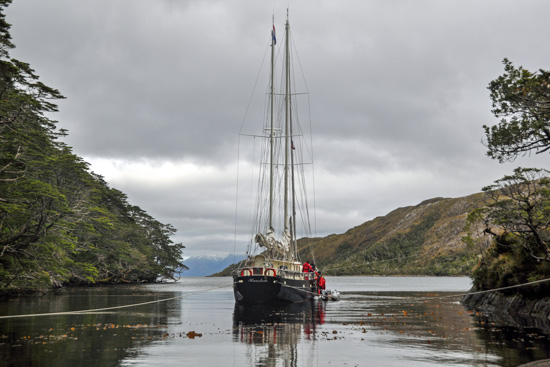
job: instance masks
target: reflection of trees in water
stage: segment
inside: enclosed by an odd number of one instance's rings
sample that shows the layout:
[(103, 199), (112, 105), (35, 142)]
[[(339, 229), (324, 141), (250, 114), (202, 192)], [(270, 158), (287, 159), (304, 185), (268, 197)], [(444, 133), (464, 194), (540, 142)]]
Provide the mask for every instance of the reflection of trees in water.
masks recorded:
[[(43, 367), (104, 366), (116, 365), (136, 352), (136, 347), (140, 347), (162, 338), (170, 319), (179, 319), (180, 300), (176, 299), (171, 301), (108, 312), (73, 314), (34, 318), (16, 318), (0, 324), (0, 361), (9, 361), (9, 366), (18, 366), (38, 364)], [(25, 314), (55, 312), (113, 307), (173, 297), (175, 293), (152, 293), (138, 287), (119, 287), (72, 289), (65, 291), (66, 295), (47, 295), (40, 298), (22, 297), (3, 304), (4, 308), (11, 308), (2, 314)]]
[[(501, 366), (510, 367), (536, 360), (550, 358), (550, 320), (520, 318), (498, 313), (486, 314), (468, 310), (454, 298), (440, 298), (441, 294), (413, 294), (406, 292), (372, 292), (368, 293), (347, 293), (347, 302), (339, 304), (347, 308), (339, 311), (354, 318), (348, 317), (353, 330), (368, 333), (398, 335), (399, 337), (391, 339), (383, 339), (384, 343), (396, 344), (404, 348), (417, 347), (438, 349), (441, 353), (429, 357), (431, 362), (437, 362), (442, 364), (463, 363), (464, 355), (470, 355), (480, 363), (497, 364)], [(358, 306), (368, 305), (367, 309)]]
[(315, 330), (317, 325), (324, 323), (325, 306), (323, 302), (310, 301), (301, 303), (280, 303), (272, 305), (255, 305), (235, 304), (233, 323), (233, 341), (249, 344), (251, 354), (255, 357), (257, 365), (266, 366), (274, 366), (283, 361), (284, 366), (296, 366), (298, 359), (297, 345), (303, 339), (316, 340)]
[(472, 318), (477, 326), (475, 330), (477, 336), (482, 340), (485, 345), (485, 350), (493, 353), (501, 357), (503, 367), (508, 367), (515, 366), (537, 360), (550, 358), (550, 320), (506, 315), (499, 315), (496, 313), (488, 315), (476, 312)]
[(453, 299), (440, 299), (438, 294), (412, 294), (408, 292), (374, 292), (357, 299), (370, 305), (369, 312), (358, 317), (362, 326), (376, 333), (391, 334), (398, 334), (403, 337), (392, 340), (392, 343), (407, 345), (416, 344), (431, 344), (443, 349), (456, 350), (468, 349), (471, 345), (477, 345), (477, 337), (472, 331), (472, 322), (467, 310)]

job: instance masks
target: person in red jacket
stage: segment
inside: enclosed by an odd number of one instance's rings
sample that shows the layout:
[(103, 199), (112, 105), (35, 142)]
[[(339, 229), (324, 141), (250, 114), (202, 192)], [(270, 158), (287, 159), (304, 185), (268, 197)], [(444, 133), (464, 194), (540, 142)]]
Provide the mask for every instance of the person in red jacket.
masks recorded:
[(319, 285), (319, 289), (324, 291), (327, 285), (327, 283), (324, 276), (319, 271), (319, 277), (317, 278), (317, 282)]
[(318, 292), (320, 295), (322, 291), (325, 290), (326, 286), (326, 281), (324, 277), (320, 271), (318, 274), (317, 283), (318, 281)]
[(311, 266), (308, 261), (304, 261), (306, 262), (303, 265), (303, 270), (301, 271), (306, 272), (313, 272), (313, 268)]

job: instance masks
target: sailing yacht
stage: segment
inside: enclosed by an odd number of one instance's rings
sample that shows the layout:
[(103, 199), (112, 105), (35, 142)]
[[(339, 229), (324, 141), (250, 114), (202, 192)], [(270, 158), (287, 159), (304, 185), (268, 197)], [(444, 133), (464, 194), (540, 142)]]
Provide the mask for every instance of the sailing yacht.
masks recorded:
[[(252, 237), (247, 257), (232, 274), (235, 300), (240, 303), (269, 303), (277, 301), (292, 302), (301, 302), (310, 300), (318, 295), (317, 280), (317, 272), (303, 272), (303, 265), (299, 258), (297, 243), (297, 206), (307, 209), (298, 218), (309, 227), (307, 204), (298, 204), (304, 202), (302, 190), (298, 193), (297, 188), (304, 180), (299, 176), (303, 169), (303, 163), (298, 162), (301, 156), (299, 149), (306, 144), (294, 145), (302, 135), (293, 116), (295, 116), (291, 75), (290, 34), (290, 24), (287, 16), (285, 27), (282, 88), (280, 93), (275, 91), (275, 67), (276, 37), (274, 25), (271, 36), (271, 69), (268, 105), (269, 117), (266, 122), (263, 137), (266, 143), (265, 153), (266, 161), (261, 167), (261, 171), (266, 173), (260, 180), (258, 197), (266, 199), (266, 205), (260, 205), (255, 226), (256, 233)], [(276, 99), (281, 100), (281, 106), (276, 106)], [(255, 248), (259, 253), (253, 254), (250, 248)]]

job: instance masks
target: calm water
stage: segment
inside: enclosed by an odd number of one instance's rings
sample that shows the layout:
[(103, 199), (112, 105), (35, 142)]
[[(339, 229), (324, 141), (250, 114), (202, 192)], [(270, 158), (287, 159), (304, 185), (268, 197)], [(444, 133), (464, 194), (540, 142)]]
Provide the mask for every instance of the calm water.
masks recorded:
[(453, 295), (461, 294), (471, 287), (469, 278), (395, 277), (328, 277), (328, 288), (337, 288), (342, 294), (341, 301), (328, 303), (316, 302), (275, 307), (236, 307), (233, 297), (230, 278), (187, 278), (172, 284), (66, 290), (59, 295), (16, 299), (0, 304), (0, 315), (37, 314), (115, 307), (173, 298), (167, 301), (85, 314), (66, 314), (0, 319), (0, 366), (240, 366), (514, 366), (536, 360), (550, 358), (550, 332), (544, 323), (537, 328), (514, 325), (508, 321), (468, 312)]

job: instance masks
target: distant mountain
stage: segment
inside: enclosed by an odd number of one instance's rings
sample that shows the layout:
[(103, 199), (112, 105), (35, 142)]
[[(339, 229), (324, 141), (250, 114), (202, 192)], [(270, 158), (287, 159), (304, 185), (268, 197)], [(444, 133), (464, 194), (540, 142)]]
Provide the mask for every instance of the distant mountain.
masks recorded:
[[(468, 247), (462, 239), (466, 234), (465, 227), (467, 215), (474, 209), (483, 206), (483, 193), (478, 193), (469, 196), (457, 198), (435, 198), (426, 200), (415, 206), (399, 208), (387, 214), (364, 223), (341, 234), (334, 234), (321, 238), (304, 238), (297, 240), (301, 260), (314, 260), (325, 275), (469, 275), (477, 262), (481, 252), (479, 248)], [(215, 275), (229, 275), (234, 265)], [(477, 237), (483, 235), (483, 228), (476, 228)]]
[(184, 264), (190, 269), (180, 272), (181, 276), (187, 277), (202, 276), (208, 276), (213, 274), (219, 272), (224, 269), (228, 266), (243, 259), (246, 255), (229, 255), (225, 258), (210, 256), (191, 257), (185, 260), (184, 259)]

